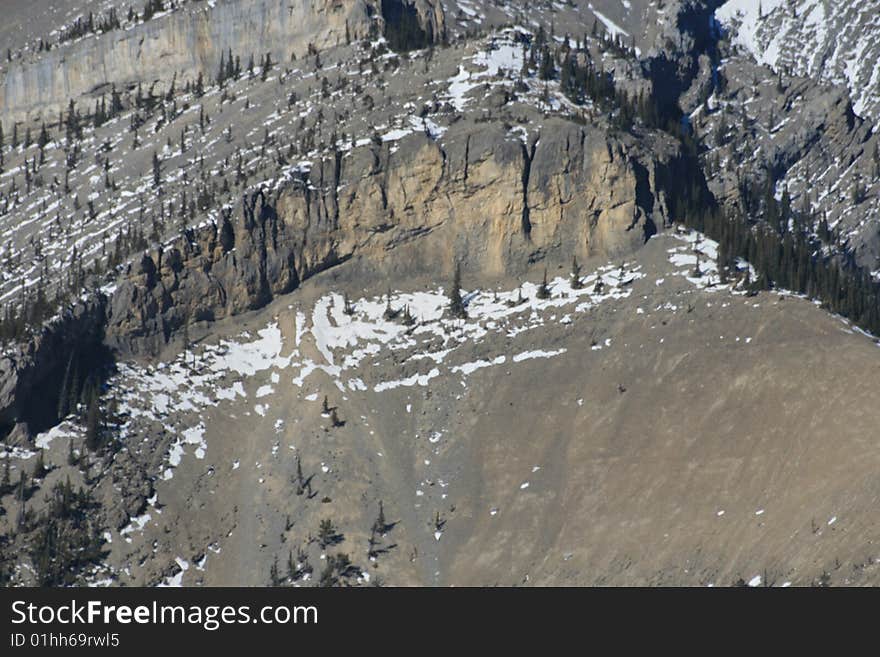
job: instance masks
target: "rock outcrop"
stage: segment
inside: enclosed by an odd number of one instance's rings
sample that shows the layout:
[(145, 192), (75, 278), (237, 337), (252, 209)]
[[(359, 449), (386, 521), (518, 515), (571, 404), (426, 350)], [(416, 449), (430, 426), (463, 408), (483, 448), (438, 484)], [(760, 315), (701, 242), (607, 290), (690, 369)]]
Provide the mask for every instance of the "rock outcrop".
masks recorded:
[(78, 302), (58, 319), (29, 340), (6, 351), (0, 356), (0, 436), (7, 435), (6, 441), (14, 445), (24, 443), (30, 435), (51, 427), (57, 420), (60, 394), (69, 375), (68, 368), (88, 363), (97, 368), (110, 357), (102, 343), (106, 316), (105, 309), (106, 297), (100, 293), (83, 302)]
[[(176, 73), (179, 85), (184, 80), (194, 81), (200, 72), (209, 77), (215, 76), (222, 56), (231, 49), (245, 65), (252, 55), (258, 63), (265, 53), (270, 53), (274, 62), (287, 63), (308, 53), (310, 46), (318, 49), (380, 34), (382, 29), (382, 5), (374, 0), (318, 0), (312, 3), (301, 0), (259, 0), (244, 2), (224, 0), (211, 7), (198, 3), (132, 27), (85, 38), (33, 57), (12, 62), (0, 87), (0, 118), (5, 122), (56, 120), (59, 110), (66, 109), (70, 100), (85, 101), (88, 109), (99, 96), (108, 94), (112, 84), (121, 90), (142, 82), (146, 87), (155, 83), (157, 91), (166, 88)], [(428, 0), (419, 0), (414, 3), (396, 3), (413, 9), (430, 43), (442, 38), (444, 27), (442, 8)]]
[(387, 142), (357, 148), (346, 155), (314, 162), (308, 174), (271, 197), (259, 190), (244, 197), (241, 214), (179, 239), (174, 245), (132, 264), (109, 304), (106, 342), (121, 354), (156, 353), (185, 322), (219, 319), (263, 306), (275, 296), (294, 290), (302, 280), (355, 257), (365, 269), (397, 275), (450, 272), (456, 261), (471, 273), (491, 276), (523, 274), (535, 261), (569, 262), (573, 255), (582, 260), (597, 255), (615, 257), (631, 254), (669, 220), (663, 188), (679, 154), (671, 139), (647, 136), (639, 143), (562, 120), (549, 122), (544, 131), (525, 141), (496, 125), (475, 125), (452, 128), (441, 146), (424, 134), (413, 134), (397, 142), (395, 149)]

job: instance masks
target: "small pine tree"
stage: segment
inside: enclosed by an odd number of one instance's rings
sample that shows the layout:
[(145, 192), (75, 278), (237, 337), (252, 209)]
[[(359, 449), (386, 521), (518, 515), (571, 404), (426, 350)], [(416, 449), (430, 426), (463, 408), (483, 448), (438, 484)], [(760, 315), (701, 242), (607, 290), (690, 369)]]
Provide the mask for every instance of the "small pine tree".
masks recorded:
[(0, 480), (0, 495), (4, 495), (12, 491), (10, 467), (10, 459), (6, 458), (4, 461), (4, 467), (2, 477)]
[(407, 304), (404, 308), (404, 312), (402, 318), (402, 323), (406, 326), (412, 326), (417, 322), (411, 313)]
[(299, 497), (303, 494), (304, 490), (304, 479), (301, 464), (301, 460), (299, 456), (297, 456), (296, 469), (296, 476), (297, 488), (296, 493)]
[(46, 127), (45, 122), (42, 123), (40, 134), (38, 138), (38, 145), (41, 150), (48, 144), (50, 140)]
[(860, 178), (857, 179), (852, 191), (852, 195), (851, 196), (853, 204), (857, 205), (861, 203), (865, 200), (866, 191), (864, 186)]
[(452, 285), (448, 295), (450, 300), (448, 309), (450, 314), (453, 318), (463, 319), (467, 317), (466, 309), (461, 294), (461, 273), (460, 264), (456, 263)]
[(292, 551), (289, 551), (287, 563), (287, 578), (291, 581), (295, 581), (297, 573), (297, 569), (293, 558)]
[(575, 255), (572, 260), (571, 277), (571, 285), (572, 289), (581, 289), (583, 286), (580, 276), (581, 268)]
[(335, 576), (335, 565), (334, 558), (331, 556), (327, 558), (324, 569), (321, 574), (318, 584), (319, 587), (326, 588), (334, 586), (337, 582), (337, 578)]
[(541, 53), (541, 58), (539, 70), (539, 78), (542, 80), (549, 80), (553, 78), (555, 74), (555, 67), (553, 63), (553, 58), (551, 53), (549, 47), (545, 45)]
[(702, 277), (702, 273), (699, 254), (697, 252), (696, 257), (696, 262), (695, 267), (692, 273), (692, 278), (698, 278)]
[(510, 307), (514, 307), (522, 304), (525, 300), (522, 293), (522, 288), (520, 284), (517, 289), (517, 295), (516, 299), (509, 299), (506, 304)]
[(536, 295), (537, 298), (543, 300), (551, 298), (551, 293), (547, 281), (547, 271), (545, 267), (542, 282), (538, 288)]
[(272, 66), (271, 55), (267, 52), (265, 58), (262, 63), (261, 77), (261, 81), (265, 82), (267, 80), (268, 74)]
[(320, 522), (318, 538), (321, 549), (325, 549), (337, 540), (337, 531), (331, 519), (324, 519)]
[(276, 556), (270, 569), (269, 580), (269, 587), (276, 587), (280, 586), (281, 582), (279, 574), (277, 556)]
[(33, 480), (41, 479), (45, 473), (46, 468), (45, 467), (44, 454), (42, 448), (38, 453), (36, 463), (35, 461), (32, 477)]
[(391, 303), (391, 290), (389, 289), (387, 293), (386, 300), (386, 307), (383, 316), (386, 321), (391, 321), (395, 319), (399, 313), (399, 311), (393, 309)]
[(158, 155), (156, 151), (154, 151), (152, 160), (153, 178), (153, 185), (155, 189), (161, 186), (161, 164)]
[(372, 530), (374, 534), (381, 535), (385, 533), (387, 526), (387, 524), (384, 512), (383, 502), (380, 499), (379, 504), (379, 509), (377, 518), (373, 526)]
[(222, 86), (226, 78), (226, 72), (227, 70), (225, 58), (225, 51), (221, 51), (221, 57), (218, 74), (216, 80), (218, 85)]

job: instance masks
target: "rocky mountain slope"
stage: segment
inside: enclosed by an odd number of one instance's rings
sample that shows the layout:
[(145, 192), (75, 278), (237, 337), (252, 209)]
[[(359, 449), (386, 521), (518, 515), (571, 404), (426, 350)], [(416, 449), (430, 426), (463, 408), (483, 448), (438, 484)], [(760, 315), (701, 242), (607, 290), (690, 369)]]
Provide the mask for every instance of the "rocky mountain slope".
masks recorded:
[[(309, 584), (876, 584), (871, 516), (877, 403), (868, 382), (880, 362), (872, 329), (880, 326), (879, 137), (872, 122), (871, 52), (850, 25), (871, 26), (871, 16), (854, 7), (729, 3), (616, 1), (521, 3), (342, 0), (330, 3), (150, 1), (143, 8), (81, 2), (34, 11), (15, 36), (0, 74), (0, 340), (0, 427), (4, 436), (0, 576), (11, 583), (119, 585)], [(820, 10), (828, 12), (823, 41), (812, 34)]]
[(820, 0), (801, 0), (797, 2), (784, 2), (780, 0), (730, 0), (719, 9), (718, 18), (735, 29), (734, 42), (754, 56), (757, 62), (789, 75), (819, 79), (846, 86), (851, 96), (855, 113), (862, 117), (876, 119), (880, 103), (880, 47), (876, 38), (880, 30), (880, 5), (875, 1), (857, 1), (827, 2)]
[(716, 14), (724, 34), (718, 72), (725, 83), (706, 106), (714, 109), (695, 116), (698, 131), (706, 132), (707, 155), (716, 194), (741, 196), (742, 179), (753, 178), (761, 185), (772, 183), (777, 200), (787, 191), (788, 201), (804, 215), (814, 231), (821, 217), (839, 234), (839, 247), (871, 272), (880, 271), (877, 227), (880, 189), (880, 139), (875, 121), (880, 85), (876, 36), (880, 27), (876, 2), (733, 2), (725, 3)]

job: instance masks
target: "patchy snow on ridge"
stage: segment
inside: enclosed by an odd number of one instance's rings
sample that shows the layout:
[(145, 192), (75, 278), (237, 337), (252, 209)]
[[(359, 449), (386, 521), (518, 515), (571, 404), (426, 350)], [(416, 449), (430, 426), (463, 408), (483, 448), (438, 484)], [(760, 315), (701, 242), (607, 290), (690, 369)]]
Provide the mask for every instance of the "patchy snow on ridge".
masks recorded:
[(733, 41), (751, 53), (758, 62), (779, 71), (786, 71), (799, 76), (819, 78), (849, 87), (855, 112), (861, 116), (875, 118), (880, 107), (880, 4), (875, 0), (757, 0), (729, 0), (716, 13), (717, 18), (733, 32)]

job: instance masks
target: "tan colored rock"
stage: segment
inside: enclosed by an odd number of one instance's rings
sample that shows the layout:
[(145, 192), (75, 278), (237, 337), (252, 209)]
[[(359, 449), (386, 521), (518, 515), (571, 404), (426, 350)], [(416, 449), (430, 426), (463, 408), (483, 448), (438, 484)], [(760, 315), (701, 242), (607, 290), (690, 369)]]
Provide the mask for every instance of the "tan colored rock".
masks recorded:
[(678, 154), (669, 141), (648, 142), (650, 153), (595, 129), (560, 120), (550, 122), (526, 144), (498, 125), (459, 124), (439, 143), (422, 134), (412, 134), (393, 144), (376, 143), (312, 163), (308, 179), (290, 184), (272, 198), (259, 191), (245, 196), (240, 216), (232, 218), (232, 240), (222, 246), (218, 227), (206, 228), (151, 259), (158, 265), (153, 288), (149, 288), (143, 266), (133, 267), (112, 301), (106, 339), (121, 353), (157, 352), (185, 322), (215, 320), (261, 307), (277, 296), (293, 290), (305, 279), (355, 257), (363, 268), (395, 276), (426, 274), (447, 275), (457, 261), (473, 274), (522, 276), (535, 261), (566, 262), (598, 255), (614, 257), (632, 254), (659, 226), (668, 222), (654, 172), (668, 167)]

